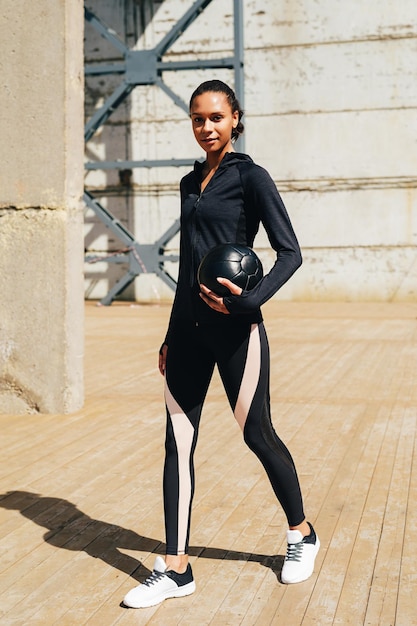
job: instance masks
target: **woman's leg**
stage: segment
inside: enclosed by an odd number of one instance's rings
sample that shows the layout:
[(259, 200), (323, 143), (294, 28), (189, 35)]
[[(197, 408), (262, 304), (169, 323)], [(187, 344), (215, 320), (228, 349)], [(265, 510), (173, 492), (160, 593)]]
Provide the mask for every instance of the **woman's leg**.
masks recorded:
[(277, 435), (271, 422), (269, 389), (270, 369), (269, 347), (263, 323), (242, 326), (240, 333), (240, 343), (232, 352), (225, 351), (218, 361), (220, 374), (234, 414), (243, 432), (245, 441), (264, 466), (274, 491), (285, 512), (290, 528), (302, 528), (307, 535), (310, 529), (305, 521), (301, 492), (294, 462), (287, 448)]
[(245, 441), (261, 461), (267, 473), (274, 491), (284, 510), (290, 528), (287, 532), (287, 552), (281, 574), (281, 581), (288, 584), (301, 582), (309, 578), (313, 572), (315, 559), (320, 546), (320, 542), (313, 528), (305, 519), (301, 493), (297, 475), (293, 460), (287, 448), (275, 433), (270, 415), (269, 380), (269, 351), (267, 339), (263, 324), (258, 325), (254, 324), (242, 336), (241, 343), (233, 352), (225, 353), (219, 361), (219, 368), (229, 400), (236, 418), (242, 429)]
[(167, 421), (166, 432), (166, 454), (163, 483), (166, 535), (166, 558), (157, 555), (152, 573), (145, 581), (128, 592), (123, 601), (126, 606), (134, 608), (143, 608), (156, 605), (169, 598), (186, 596), (194, 592), (196, 588), (191, 567), (188, 561), (188, 546), (191, 506), (194, 489), (194, 474), (193, 457), (197, 439), (201, 410), (214, 367), (213, 358), (201, 346), (199, 329), (189, 325), (178, 325), (168, 346), (165, 375), (165, 390)]
[(168, 348), (165, 377), (165, 394), (167, 418), (166, 435), (166, 452), (163, 483), (166, 536), (166, 564), (180, 573), (186, 568), (190, 526), (191, 508), (194, 491), (194, 467), (193, 458), (198, 435), (199, 423), (203, 404), (212, 375), (214, 366), (213, 358), (201, 343), (201, 329), (191, 325), (180, 326), (173, 335)]

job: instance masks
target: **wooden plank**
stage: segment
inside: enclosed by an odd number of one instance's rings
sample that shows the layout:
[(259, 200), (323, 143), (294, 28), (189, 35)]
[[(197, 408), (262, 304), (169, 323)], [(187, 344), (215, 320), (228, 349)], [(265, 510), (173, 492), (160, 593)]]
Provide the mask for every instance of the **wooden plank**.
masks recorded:
[[(384, 437), (372, 475), (366, 481), (367, 493), (355, 540), (347, 569), (343, 588), (340, 595), (334, 622), (336, 624), (350, 624), (365, 623), (366, 611), (378, 568), (378, 557), (381, 553), (380, 539), (382, 534), (386, 548), (396, 542), (398, 535), (402, 537), (404, 523), (398, 519), (400, 511), (402, 495), (400, 490), (395, 489), (395, 496), (392, 492), (393, 482), (395, 478), (395, 464), (403, 420), (393, 409), (387, 417), (386, 427), (381, 420), (380, 426), (381, 430), (385, 427)], [(387, 611), (381, 623), (390, 623), (395, 620), (395, 609), (394, 613)], [(391, 494), (396, 498), (396, 504), (392, 512), (388, 503)]]

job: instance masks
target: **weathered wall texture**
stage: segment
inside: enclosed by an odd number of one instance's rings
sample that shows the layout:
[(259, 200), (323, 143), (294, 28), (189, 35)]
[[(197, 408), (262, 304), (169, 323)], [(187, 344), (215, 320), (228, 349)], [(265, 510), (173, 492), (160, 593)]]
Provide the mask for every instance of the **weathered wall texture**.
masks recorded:
[(83, 403), (83, 214), (80, 198), (83, 188), (83, 5), (81, 0), (26, 2), (22, 0), (3, 0), (0, 9), (1, 90), (0, 101), (0, 282), (0, 413), (19, 413), (30, 412), (65, 413), (78, 409)]
[[(417, 296), (417, 84), (414, 79), (417, 60), (417, 5), (415, 0), (367, 2), (334, 0), (244, 0), (246, 151), (270, 171), (285, 201), (303, 249), (305, 264), (276, 297), (303, 300), (415, 300)], [(156, 87), (137, 87), (124, 107), (116, 112), (98, 135), (89, 142), (89, 158), (151, 159), (201, 157), (185, 114)], [(102, 202), (130, 227), (142, 244), (154, 241), (178, 216), (178, 180), (188, 168), (134, 169), (131, 188), (121, 185), (117, 171), (89, 173), (85, 182), (93, 189), (103, 189)], [(139, 49), (152, 48), (192, 4), (191, 0), (142, 1), (140, 13), (136, 3), (90, 0), (89, 7), (113, 27), (128, 44)], [(214, 0), (187, 32), (176, 42), (166, 60), (228, 56), (232, 50), (232, 0)], [(87, 268), (87, 295), (100, 299), (123, 270), (101, 263)], [(167, 73), (165, 80), (186, 100), (197, 83), (214, 75), (212, 71)], [(137, 278), (134, 290), (125, 295), (139, 299), (171, 298), (172, 294), (154, 275)], [(88, 213), (87, 220), (87, 246), (92, 250), (114, 250), (121, 247)], [(88, 80), (88, 116), (121, 79), (117, 78)], [(89, 28), (86, 32), (86, 58), (114, 60), (114, 51)], [(262, 232), (256, 246), (267, 266), (272, 259)], [(233, 82), (232, 72), (225, 70), (214, 73), (222, 79)]]

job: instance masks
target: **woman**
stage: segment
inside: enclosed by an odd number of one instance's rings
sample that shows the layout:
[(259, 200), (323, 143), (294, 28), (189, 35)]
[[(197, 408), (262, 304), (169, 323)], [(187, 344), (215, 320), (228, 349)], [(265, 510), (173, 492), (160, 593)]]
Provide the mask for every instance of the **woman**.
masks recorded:
[[(320, 542), (310, 523), (306, 521), (297, 474), (290, 453), (276, 434), (271, 422), (269, 399), (269, 350), (260, 308), (290, 277), (301, 264), (301, 253), (286, 210), (269, 174), (248, 156), (234, 152), (233, 143), (243, 130), (242, 112), (232, 89), (222, 81), (212, 80), (201, 84), (191, 96), (190, 115), (195, 138), (207, 155), (204, 163), (195, 162), (194, 170), (181, 180), (181, 233), (179, 278), (167, 334), (160, 351), (159, 368), (165, 379), (165, 396), (167, 413), (166, 454), (163, 485), (166, 534), (166, 556), (156, 558), (153, 572), (145, 582), (129, 592), (124, 599), (124, 604), (133, 608), (152, 606), (170, 597), (180, 597), (193, 593), (195, 585), (188, 557), (191, 506), (194, 489), (193, 456), (197, 440), (201, 411), (215, 364), (218, 368), (230, 404), (247, 444), (263, 464), (275, 493), (285, 512), (289, 526), (287, 533), (288, 549), (281, 575), (282, 583), (294, 583), (306, 580), (312, 573)], [(203, 285), (197, 285), (197, 269), (203, 256), (216, 244), (231, 242), (252, 246), (261, 221), (278, 256), (273, 267), (251, 291), (245, 291), (220, 276), (218, 281), (229, 289), (231, 295), (221, 298)]]

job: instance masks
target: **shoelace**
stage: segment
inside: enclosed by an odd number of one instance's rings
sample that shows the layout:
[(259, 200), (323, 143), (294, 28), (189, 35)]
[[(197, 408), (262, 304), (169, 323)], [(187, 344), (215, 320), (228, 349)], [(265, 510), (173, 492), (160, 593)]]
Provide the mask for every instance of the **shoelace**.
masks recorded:
[(148, 586), (148, 587), (152, 585), (157, 583), (160, 579), (164, 577), (165, 575), (163, 572), (159, 572), (155, 570), (153, 570), (149, 577), (143, 582), (143, 585)]
[(287, 549), (287, 553), (285, 559), (287, 561), (297, 561), (297, 562), (301, 561), (304, 543), (303, 545), (303, 541), (298, 543), (292, 544), (288, 544)]

